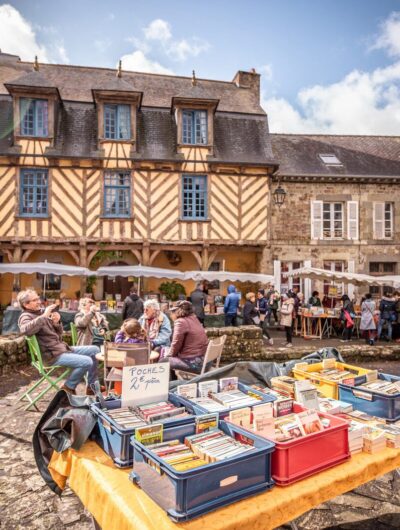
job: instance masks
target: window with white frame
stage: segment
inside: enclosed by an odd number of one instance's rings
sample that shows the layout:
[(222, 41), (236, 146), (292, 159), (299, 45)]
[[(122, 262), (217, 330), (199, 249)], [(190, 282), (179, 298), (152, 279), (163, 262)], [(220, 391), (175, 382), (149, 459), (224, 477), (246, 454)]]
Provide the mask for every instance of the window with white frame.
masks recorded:
[(374, 239), (391, 239), (393, 236), (393, 203), (389, 202), (375, 202), (373, 206), (373, 225)]
[(343, 238), (343, 204), (339, 202), (323, 202), (323, 238), (330, 239), (339, 238)]
[(303, 280), (298, 277), (285, 277), (284, 273), (303, 267), (303, 262), (281, 262), (281, 293), (287, 293), (291, 289), (297, 287), (300, 292), (304, 292)]

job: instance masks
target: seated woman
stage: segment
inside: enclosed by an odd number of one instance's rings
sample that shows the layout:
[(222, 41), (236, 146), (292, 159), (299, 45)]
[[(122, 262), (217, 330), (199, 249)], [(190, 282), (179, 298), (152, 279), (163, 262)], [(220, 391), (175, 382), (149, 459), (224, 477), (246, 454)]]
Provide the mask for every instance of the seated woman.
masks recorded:
[(155, 300), (150, 299), (144, 302), (144, 314), (139, 319), (139, 323), (146, 332), (147, 340), (150, 341), (151, 349), (154, 350), (161, 351), (161, 348), (170, 345), (171, 337), (172, 333), (170, 321), (167, 315), (161, 312), (159, 303)]
[[(193, 307), (191, 303), (187, 301), (180, 301), (171, 311), (171, 315), (174, 322), (174, 326), (172, 340), (170, 348), (164, 348), (158, 362), (170, 362), (170, 366), (172, 370), (177, 369), (187, 370), (199, 373), (202, 367), (204, 358), (208, 344), (208, 339), (205, 331), (202, 325), (195, 315)], [(152, 352), (152, 359), (155, 360), (155, 356)]]
[(79, 302), (79, 306), (78, 313), (75, 315), (74, 322), (77, 328), (77, 332), (78, 336), (77, 345), (95, 345), (99, 346), (103, 344), (106, 331), (108, 331), (109, 327), (108, 321), (106, 319), (99, 311), (94, 301), (89, 298), (82, 298)]
[(142, 344), (146, 343), (146, 333), (142, 327), (137, 319), (131, 318), (124, 321), (122, 325), (120, 330), (116, 334), (114, 342), (116, 343), (133, 344)]

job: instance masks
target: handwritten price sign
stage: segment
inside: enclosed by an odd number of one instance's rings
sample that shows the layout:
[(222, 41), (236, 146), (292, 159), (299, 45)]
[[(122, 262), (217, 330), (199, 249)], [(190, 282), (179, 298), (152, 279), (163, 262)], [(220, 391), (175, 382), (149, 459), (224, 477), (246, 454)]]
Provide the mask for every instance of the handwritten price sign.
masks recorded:
[(168, 397), (170, 370), (170, 363), (160, 363), (158, 364), (152, 364), (123, 367), (122, 392), (122, 406), (133, 405), (142, 405), (159, 401), (165, 401)]

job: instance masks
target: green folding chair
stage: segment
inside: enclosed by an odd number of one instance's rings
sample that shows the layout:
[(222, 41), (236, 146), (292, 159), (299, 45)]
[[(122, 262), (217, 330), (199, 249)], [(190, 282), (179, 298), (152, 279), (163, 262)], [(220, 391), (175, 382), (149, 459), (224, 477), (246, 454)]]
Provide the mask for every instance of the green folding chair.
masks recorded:
[(78, 337), (76, 325), (72, 322), (70, 324), (71, 338), (71, 342), (72, 346), (77, 346)]
[[(43, 363), (42, 356), (36, 336), (26, 337), (29, 352), (31, 356), (31, 363), (37, 370), (41, 376), (40, 380), (34, 383), (34, 385), (17, 400), (21, 401), (25, 398), (30, 402), (23, 410), (27, 410), (33, 406), (38, 410), (39, 410), (36, 404), (48, 391), (52, 389), (58, 391), (59, 389), (58, 383), (68, 375), (71, 369), (55, 365), (49, 366), (45, 366)], [(31, 396), (32, 392), (44, 382), (49, 383), (47, 387), (36, 396)], [(64, 369), (61, 375), (54, 379), (53, 372), (58, 368)]]

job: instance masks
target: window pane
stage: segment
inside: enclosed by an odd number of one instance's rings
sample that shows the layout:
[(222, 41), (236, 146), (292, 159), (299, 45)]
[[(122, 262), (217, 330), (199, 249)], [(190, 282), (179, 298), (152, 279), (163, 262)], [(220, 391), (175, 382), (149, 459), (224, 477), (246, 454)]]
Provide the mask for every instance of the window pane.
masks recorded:
[(35, 108), (36, 130), (36, 136), (48, 136), (48, 104), (47, 100), (35, 100)]
[(20, 215), (43, 216), (47, 216), (48, 204), (48, 191), (47, 172), (42, 170), (26, 170), (21, 173), (20, 207)]
[(195, 119), (196, 135), (196, 139), (195, 144), (207, 144), (207, 111), (195, 111)]
[(116, 105), (104, 105), (104, 134), (105, 138), (110, 139), (116, 139), (116, 119), (117, 109)]
[(182, 142), (185, 143), (192, 143), (192, 119), (193, 113), (190, 111), (183, 111), (182, 118)]
[(130, 109), (129, 105), (118, 105), (118, 139), (128, 139), (131, 137), (130, 126)]
[(130, 174), (122, 172), (111, 172), (104, 174), (104, 215), (126, 217), (130, 215), (130, 194), (131, 190), (130, 179)]
[(207, 182), (205, 176), (198, 176), (194, 177), (190, 176), (183, 176), (183, 218), (204, 219), (207, 214)]
[(34, 104), (33, 100), (26, 98), (21, 98), (20, 103), (20, 109), (21, 133), (22, 135), (33, 136), (34, 134)]

